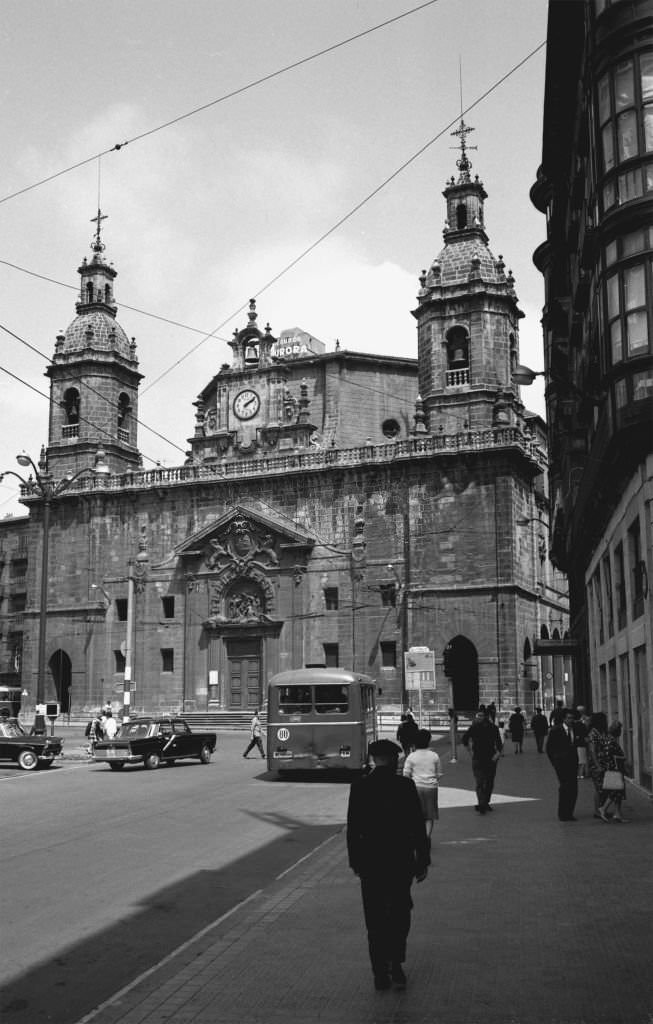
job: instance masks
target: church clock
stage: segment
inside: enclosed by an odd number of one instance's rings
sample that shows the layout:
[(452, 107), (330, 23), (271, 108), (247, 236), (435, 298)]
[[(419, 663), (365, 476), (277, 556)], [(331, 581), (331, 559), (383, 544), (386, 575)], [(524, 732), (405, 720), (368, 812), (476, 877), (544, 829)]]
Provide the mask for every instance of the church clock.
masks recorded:
[(249, 389), (245, 389), (236, 396), (233, 403), (233, 410), (236, 416), (243, 420), (248, 420), (257, 414), (260, 406), (260, 398), (256, 391)]

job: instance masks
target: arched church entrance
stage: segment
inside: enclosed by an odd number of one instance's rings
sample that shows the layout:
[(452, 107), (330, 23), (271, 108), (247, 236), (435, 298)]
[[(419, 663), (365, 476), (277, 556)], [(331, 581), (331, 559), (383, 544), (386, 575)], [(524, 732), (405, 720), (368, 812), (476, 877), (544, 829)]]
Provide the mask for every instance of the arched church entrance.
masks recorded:
[(58, 703), (60, 704), (61, 714), (70, 714), (71, 700), (72, 672), (71, 660), (65, 651), (58, 649), (51, 657), (48, 664), (52, 677)]
[(455, 711), (469, 712), (478, 709), (479, 700), (478, 658), (475, 646), (464, 636), (458, 635), (448, 642), (443, 653), (445, 672), (451, 680), (453, 695), (453, 706)]
[(208, 638), (209, 708), (237, 711), (248, 711), (261, 707), (265, 699), (265, 688), (270, 658), (267, 646), (269, 640), (278, 637), (282, 623), (273, 620), (267, 612), (272, 603), (272, 589), (267, 579), (258, 571), (249, 566), (248, 574), (235, 574), (231, 579), (211, 582), (213, 615), (204, 623)]

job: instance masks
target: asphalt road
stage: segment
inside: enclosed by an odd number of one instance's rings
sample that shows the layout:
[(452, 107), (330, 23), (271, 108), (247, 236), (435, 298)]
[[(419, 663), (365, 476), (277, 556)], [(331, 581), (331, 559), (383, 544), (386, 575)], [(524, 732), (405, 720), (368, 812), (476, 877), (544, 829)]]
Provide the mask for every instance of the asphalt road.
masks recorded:
[(70, 1024), (194, 934), (256, 892), (341, 828), (345, 820), (348, 784), (320, 778), (304, 781), (277, 781), (261, 759), (243, 760), (244, 734), (220, 735), (217, 752), (209, 765), (187, 762), (149, 772), (137, 767), (116, 774), (105, 765), (58, 762), (48, 771), (26, 773), (10, 768), (0, 774), (3, 898), (0, 1015), (3, 1024)]

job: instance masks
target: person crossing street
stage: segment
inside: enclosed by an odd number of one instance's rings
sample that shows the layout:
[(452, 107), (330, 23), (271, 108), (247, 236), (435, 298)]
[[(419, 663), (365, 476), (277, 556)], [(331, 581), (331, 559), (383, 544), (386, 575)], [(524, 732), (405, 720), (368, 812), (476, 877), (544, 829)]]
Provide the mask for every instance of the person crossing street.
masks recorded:
[(265, 756), (262, 739), (262, 729), (259, 716), (259, 709), (256, 709), (251, 720), (250, 729), (250, 742), (242, 756), (247, 759), (250, 751), (256, 746), (259, 750), (261, 758), (265, 758)]

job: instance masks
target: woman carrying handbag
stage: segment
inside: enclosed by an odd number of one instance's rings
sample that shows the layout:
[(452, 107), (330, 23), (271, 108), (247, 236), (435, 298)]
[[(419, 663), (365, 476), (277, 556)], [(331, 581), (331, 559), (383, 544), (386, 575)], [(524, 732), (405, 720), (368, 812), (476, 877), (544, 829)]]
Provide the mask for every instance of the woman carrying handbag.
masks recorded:
[(608, 808), (614, 804), (614, 813), (611, 820), (618, 823), (625, 823), (628, 819), (623, 818), (621, 814), (621, 806), (625, 796), (625, 785), (624, 774), (625, 754), (619, 742), (622, 730), (621, 722), (616, 721), (609, 726), (608, 733), (608, 741), (606, 746), (607, 766), (603, 779), (603, 794), (604, 800), (598, 810), (600, 817), (606, 822), (610, 820), (607, 815)]

